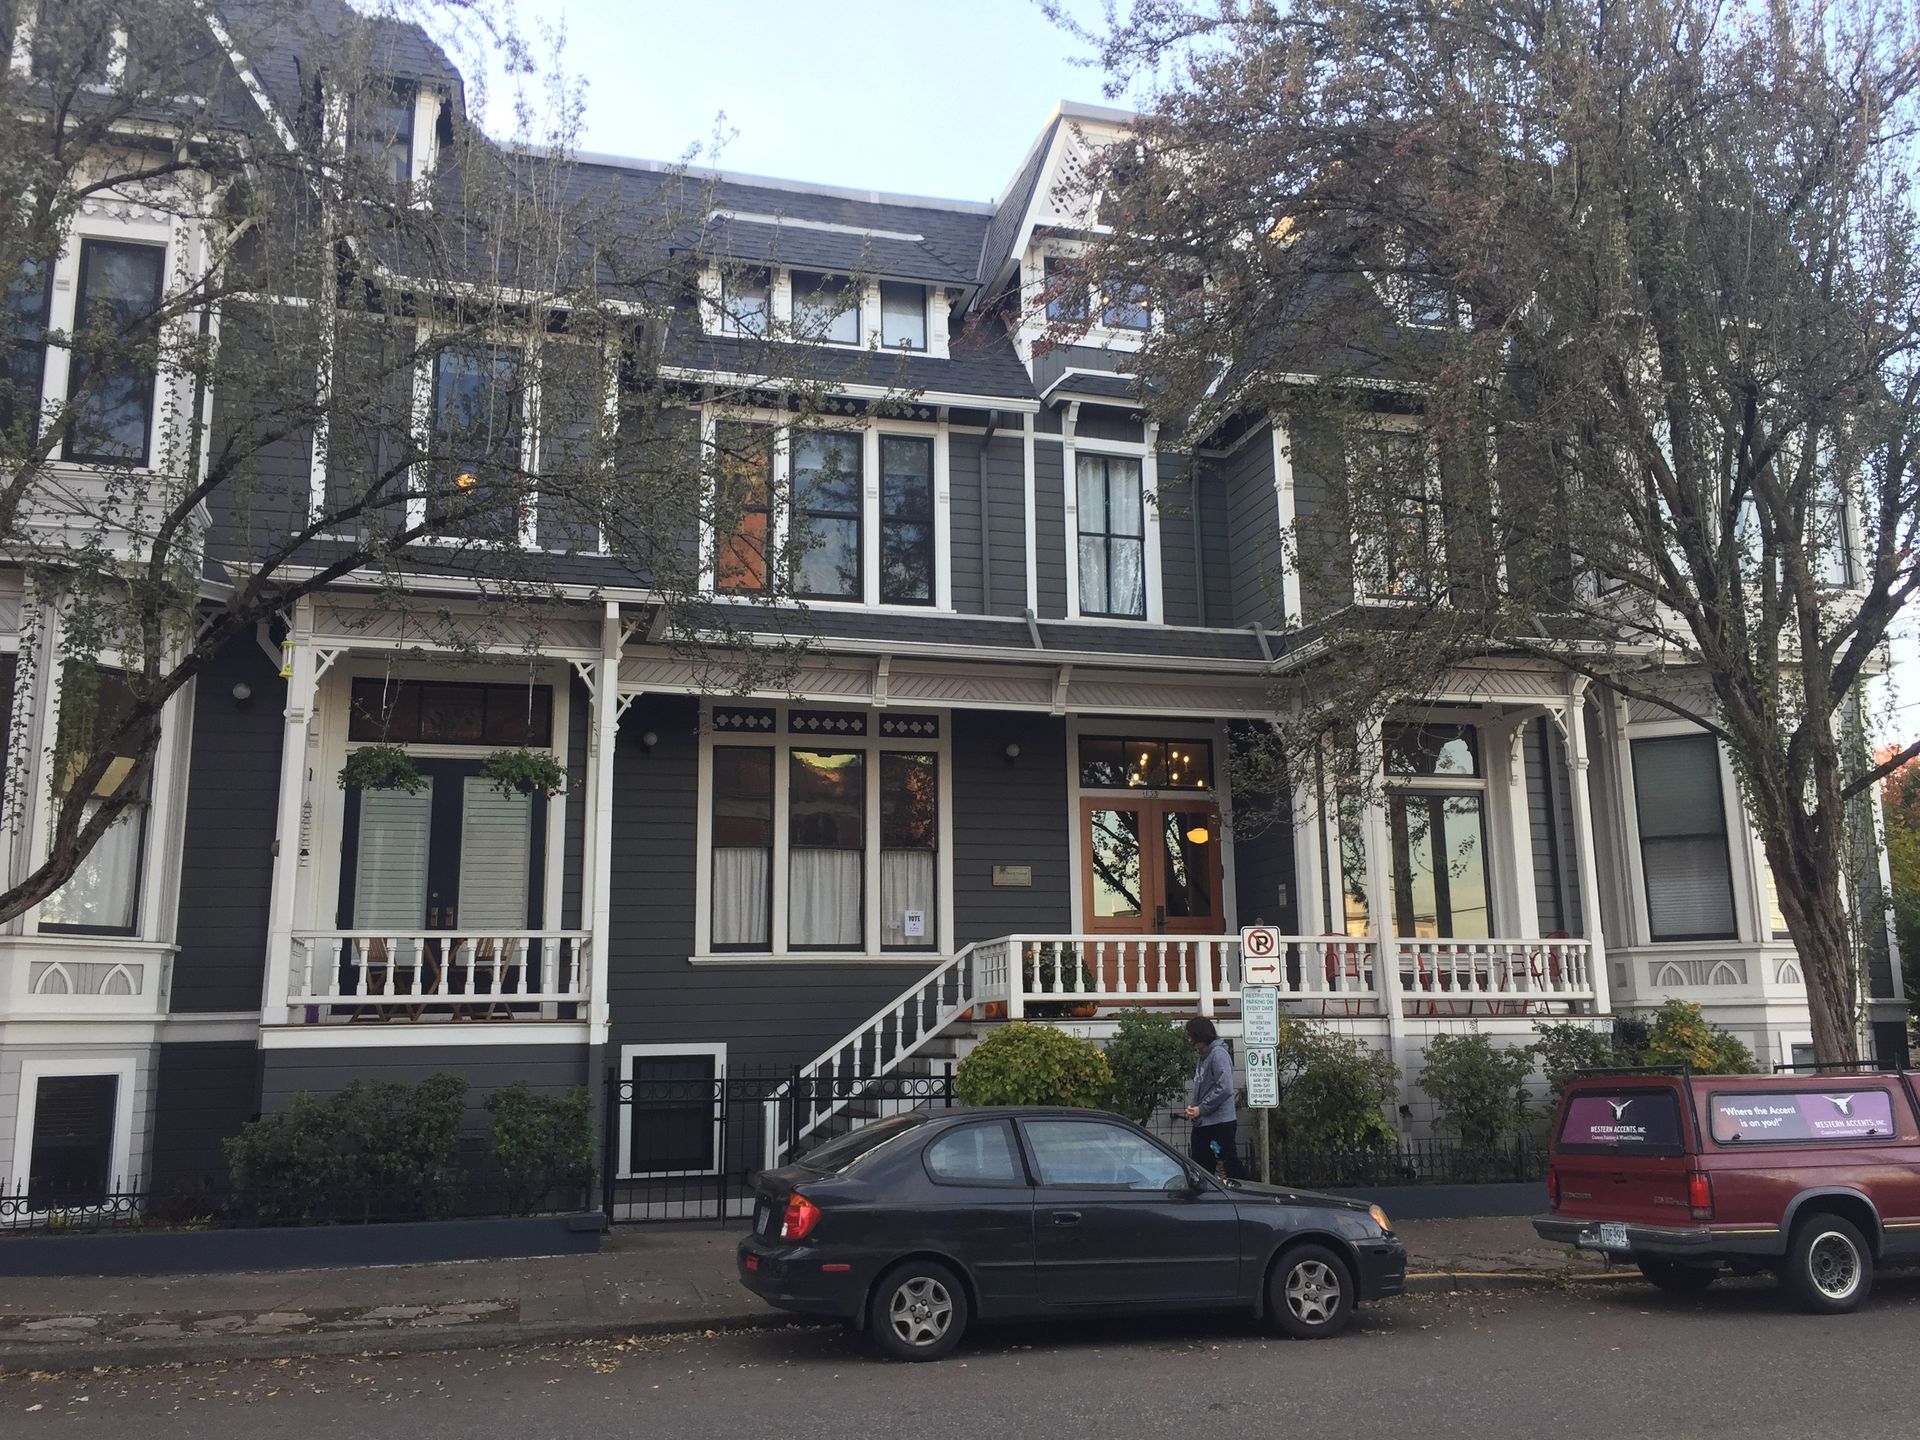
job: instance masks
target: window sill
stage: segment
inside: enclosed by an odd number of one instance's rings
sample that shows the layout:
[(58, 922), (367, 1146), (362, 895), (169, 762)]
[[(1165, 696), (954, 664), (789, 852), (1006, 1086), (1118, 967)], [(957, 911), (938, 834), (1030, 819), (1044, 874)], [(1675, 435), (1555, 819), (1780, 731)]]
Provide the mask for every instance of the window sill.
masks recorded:
[(733, 952), (689, 956), (687, 964), (700, 967), (803, 967), (824, 965), (901, 968), (937, 966), (952, 958), (949, 954), (935, 950), (922, 952), (890, 952), (879, 954), (857, 952)]

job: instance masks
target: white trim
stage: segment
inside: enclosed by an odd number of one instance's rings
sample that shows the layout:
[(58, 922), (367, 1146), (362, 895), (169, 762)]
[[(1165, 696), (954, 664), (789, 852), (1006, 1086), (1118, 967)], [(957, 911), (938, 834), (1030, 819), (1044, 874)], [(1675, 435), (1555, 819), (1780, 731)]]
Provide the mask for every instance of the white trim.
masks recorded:
[[(808, 960), (821, 965), (860, 960), (913, 967), (954, 954), (954, 889), (952, 713), (944, 707), (905, 702), (882, 709), (827, 700), (814, 702), (745, 697), (720, 703), (772, 710), (775, 724), (772, 732), (715, 734), (712, 723), (713, 699), (702, 698), (697, 766), (695, 859), (696, 877), (693, 963), (761, 963)], [(789, 947), (789, 797), (787, 752), (795, 749), (858, 750), (867, 757), (863, 900), (864, 949), (842, 951), (792, 951)], [(774, 750), (769, 942), (767, 951), (712, 950), (712, 752), (717, 746)], [(890, 751), (935, 755), (937, 774), (936, 927), (926, 947), (894, 950), (881, 949), (879, 809), (879, 754)], [(865, 716), (868, 733), (862, 736), (796, 735), (788, 732), (788, 715), (793, 710), (829, 709)], [(881, 735), (881, 721), (900, 710), (937, 716), (941, 730), (938, 738)]]
[[(695, 1170), (633, 1172), (631, 1151), (633, 1110), (630, 1091), (628, 1104), (620, 1107), (627, 1112), (618, 1126), (618, 1165), (616, 1179), (664, 1179), (717, 1175), (725, 1165), (723, 1120), (725, 1101), (721, 1098), (715, 1105), (711, 1140), (714, 1163), (710, 1168)], [(633, 1063), (636, 1058), (684, 1058), (705, 1057), (713, 1059), (714, 1084), (723, 1094), (727, 1071), (728, 1045), (724, 1042), (624, 1043), (620, 1048), (620, 1079), (622, 1083), (632, 1082)]]
[[(1034, 413), (1026, 413), (1023, 418), (1023, 457), (1025, 609), (1030, 616), (1038, 616), (1037, 582), (1036, 426)], [(987, 482), (983, 471), (982, 484)]]
[(1301, 581), (1298, 569), (1297, 507), (1289, 428), (1277, 414), (1270, 422), (1277, 520), (1282, 550), (1281, 594), (1284, 626), (1291, 629), (1300, 626), (1304, 620)]
[(110, 1149), (109, 1190), (117, 1188), (130, 1180), (133, 1119), (133, 1095), (137, 1061), (131, 1057), (97, 1057), (71, 1056), (54, 1058), (29, 1057), (22, 1059), (10, 1176), (25, 1179), (29, 1173), (37, 1112), (39, 1080), (46, 1078), (111, 1076), (117, 1080), (114, 1132)]
[[(1632, 859), (1632, 904), (1637, 935), (1644, 936), (1640, 945), (1666, 947), (1736, 943), (1746, 945), (1772, 942), (1764, 912), (1765, 898), (1756, 899), (1753, 886), (1752, 832), (1748, 826), (1727, 750), (1712, 733), (1691, 721), (1676, 719), (1634, 723), (1624, 728), (1626, 784), (1634, 783), (1633, 743), (1640, 741), (1692, 737), (1706, 737), (1712, 744), (1720, 793), (1734, 935), (1692, 940), (1653, 937), (1636, 794), (1629, 788), (1627, 795), (1628, 849)], [(1738, 836), (1747, 836), (1745, 864), (1735, 851)]]
[(510, 1023), (446, 1024), (399, 1022), (361, 1025), (266, 1025), (259, 1028), (259, 1043), (262, 1050), (343, 1050), (403, 1048), (457, 1048), (519, 1046), (587, 1046), (591, 1027), (584, 1021), (516, 1020)]

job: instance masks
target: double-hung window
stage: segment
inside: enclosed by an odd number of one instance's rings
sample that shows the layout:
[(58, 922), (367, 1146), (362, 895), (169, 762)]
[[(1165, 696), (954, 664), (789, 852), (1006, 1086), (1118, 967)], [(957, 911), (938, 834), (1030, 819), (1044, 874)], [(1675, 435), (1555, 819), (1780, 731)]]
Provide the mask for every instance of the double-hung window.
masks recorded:
[(716, 428), (713, 453), (715, 534), (714, 577), (716, 589), (725, 592), (753, 592), (767, 586), (769, 547), (773, 540), (771, 518), (774, 449), (772, 431), (765, 427), (725, 422)]
[(1479, 762), (1476, 730), (1472, 726), (1392, 724), (1384, 727), (1387, 814), (1396, 934), (1418, 938), (1485, 939), (1492, 934), (1484, 811), (1485, 783)]
[(1380, 427), (1355, 431), (1349, 449), (1349, 477), (1354, 524), (1355, 589), (1361, 599), (1424, 600), (1437, 595), (1443, 585), (1444, 555), (1434, 462), (1426, 435), (1420, 430)]
[(863, 590), (862, 541), (863, 482), (862, 471), (862, 438), (858, 433), (841, 431), (800, 431), (793, 433), (791, 445), (792, 488), (795, 518), (795, 594), (808, 599), (861, 599)]
[(1716, 740), (1706, 733), (1633, 740), (1632, 751), (1635, 792), (1651, 940), (1655, 942), (1734, 938), (1736, 930), (1728, 838)]
[(915, 284), (882, 281), (880, 285), (881, 343), (884, 348), (923, 351), (928, 347), (927, 287)]
[(1079, 322), (1087, 317), (1087, 298), (1085, 281), (1079, 267), (1069, 257), (1048, 255), (1043, 260), (1043, 292), (1046, 318), (1052, 322)]
[(719, 329), (724, 334), (763, 338), (769, 331), (772, 314), (772, 285), (770, 272), (763, 268), (750, 268), (723, 271), (721, 275)]
[(1105, 297), (1102, 313), (1103, 324), (1109, 328), (1142, 331), (1149, 329), (1151, 313), (1145, 285), (1137, 282), (1126, 282), (1114, 293)]
[(935, 559), (933, 440), (921, 437), (883, 435), (880, 439), (880, 598), (883, 603), (926, 605), (933, 602)]
[(938, 716), (888, 715), (876, 725), (871, 715), (791, 709), (777, 726), (778, 710), (716, 706), (706, 792), (707, 948), (714, 953), (876, 953), (928, 951), (938, 946), (942, 908), (940, 854), (941, 761)]
[(144, 735), (136, 727), (115, 742), (114, 756), (87, 796), (72, 792), (78, 769), (92, 753), (98, 736), (101, 740), (119, 730), (133, 703), (133, 693), (120, 674), (68, 665), (62, 675), (60, 753), (74, 757), (70, 774), (60, 777), (60, 805), (82, 804), (84, 820), (92, 817), (105, 799), (121, 794), (123, 785), (136, 784), (133, 799), (79, 864), (71, 878), (40, 907), (40, 929), (107, 935), (136, 934), (151, 773), (130, 783)]
[(1082, 453), (1076, 459), (1077, 489), (1079, 608), (1082, 615), (1142, 619), (1146, 617), (1145, 514), (1142, 468), (1139, 459)]
[(474, 539), (519, 532), (521, 517), (515, 499), (517, 480), (526, 470), (522, 451), (523, 357), (518, 349), (474, 345), (443, 350), (434, 360), (430, 521), (438, 534)]
[(401, 187), (412, 183), (416, 107), (415, 86), (402, 82), (376, 83), (369, 92), (359, 97), (355, 109), (355, 143), (378, 178)]
[(858, 346), (861, 336), (861, 310), (857, 295), (850, 281), (844, 277), (796, 271), (792, 278), (792, 322), (796, 340)]
[(51, 286), (51, 268), (41, 259), (25, 258), (0, 302), (0, 433), (11, 433), (19, 425), (22, 445), (30, 444), (37, 435), (42, 392)]
[(161, 301), (165, 251), (163, 246), (88, 239), (81, 242), (73, 344), (68, 387), (71, 421), (65, 441), (66, 460), (144, 466), (149, 459), (156, 386), (154, 318)]

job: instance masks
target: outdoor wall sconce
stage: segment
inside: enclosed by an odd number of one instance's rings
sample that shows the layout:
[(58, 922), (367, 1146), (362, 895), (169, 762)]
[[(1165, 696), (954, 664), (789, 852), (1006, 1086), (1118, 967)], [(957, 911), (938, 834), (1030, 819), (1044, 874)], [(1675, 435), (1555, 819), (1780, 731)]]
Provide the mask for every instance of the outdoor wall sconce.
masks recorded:
[(640, 742), (644, 750), (650, 753), (658, 743), (659, 738), (656, 732), (650, 730), (643, 733), (640, 738)]
[(231, 688), (230, 694), (236, 705), (245, 705), (252, 697), (252, 687), (243, 680), (235, 682)]
[(1022, 749), (1017, 743), (1010, 743), (1006, 745), (1004, 753), (1009, 764), (1017, 761)]

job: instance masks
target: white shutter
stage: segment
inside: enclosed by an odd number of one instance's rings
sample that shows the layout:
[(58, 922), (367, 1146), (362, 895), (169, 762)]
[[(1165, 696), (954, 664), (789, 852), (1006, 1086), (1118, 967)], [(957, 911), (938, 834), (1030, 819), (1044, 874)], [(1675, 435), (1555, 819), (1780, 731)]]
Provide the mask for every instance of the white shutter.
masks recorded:
[(502, 794), (490, 779), (470, 775), (464, 782), (459, 879), (459, 928), (467, 934), (487, 930), (519, 930), (527, 928), (530, 878), (532, 802), (527, 794)]
[(366, 790), (361, 793), (359, 832), (355, 877), (353, 929), (419, 930), (425, 922), (428, 850), (431, 826), (432, 790), (430, 779), (427, 788), (415, 796), (399, 790)]

